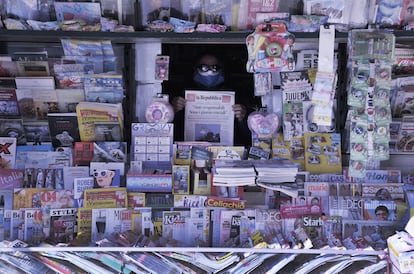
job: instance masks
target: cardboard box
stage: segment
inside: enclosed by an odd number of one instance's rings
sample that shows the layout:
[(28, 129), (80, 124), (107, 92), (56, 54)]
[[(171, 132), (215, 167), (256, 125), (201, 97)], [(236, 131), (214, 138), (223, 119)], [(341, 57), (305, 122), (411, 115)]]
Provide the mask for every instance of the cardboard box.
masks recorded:
[(414, 273), (414, 245), (405, 240), (410, 239), (414, 244), (414, 239), (406, 232), (403, 231), (393, 235), (388, 238), (387, 240), (389, 251), (389, 256), (392, 263), (400, 272), (405, 273)]
[(413, 238), (414, 230), (414, 218), (411, 218), (407, 224), (405, 228), (406, 231), (401, 231), (391, 236), (387, 240), (389, 251), (389, 256), (394, 268), (397, 268), (399, 272), (404, 273), (414, 273), (414, 236)]

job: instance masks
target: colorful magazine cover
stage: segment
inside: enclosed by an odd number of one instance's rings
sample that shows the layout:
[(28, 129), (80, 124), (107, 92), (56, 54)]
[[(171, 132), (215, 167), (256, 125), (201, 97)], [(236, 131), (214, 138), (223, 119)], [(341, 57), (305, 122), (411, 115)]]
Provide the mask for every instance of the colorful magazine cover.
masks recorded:
[(0, 155), (0, 167), (3, 169), (11, 169), (15, 168), (16, 156), (17, 143), (17, 139), (14, 137), (0, 137), (0, 148), (1, 146)]
[(94, 143), (92, 142), (76, 142), (74, 143), (73, 156), (74, 166), (89, 166), (94, 156)]
[(93, 208), (104, 208), (127, 207), (127, 193), (126, 188), (120, 187), (115, 187), (111, 188), (104, 188), (84, 189), (84, 208), (92, 209)]
[(18, 104), (18, 100), (17, 98), (15, 89), (1, 89), (0, 87), (0, 116), (5, 117), (15, 117), (20, 115)]
[(74, 190), (74, 207), (77, 208), (82, 208), (84, 205), (84, 191), (87, 189), (92, 189), (94, 186), (94, 178), (92, 177), (77, 177), (79, 178), (74, 178), (74, 184), (73, 188)]
[(119, 141), (120, 142), (111, 142), (107, 141), (109, 142), (94, 142), (94, 155), (92, 159), (93, 162), (126, 162), (127, 160), (127, 144), (128, 143)]
[(306, 215), (302, 217), (302, 219), (304, 228), (314, 247), (317, 248), (321, 248), (327, 245), (331, 247), (338, 247), (342, 246), (342, 216), (325, 216), (327, 215), (319, 216)]
[(77, 229), (77, 208), (57, 208), (55, 209), (51, 209), (49, 214), (50, 218), (49, 225), (50, 223), (50, 228), (48, 229), (49, 235), (47, 235), (49, 239), (53, 242), (58, 243), (68, 243), (73, 240), (76, 235)]
[(132, 123), (131, 128), (131, 160), (140, 161), (161, 161), (170, 162), (173, 154), (173, 133), (174, 127), (172, 123)]
[(9, 238), (6, 239), (11, 240), (16, 240), (18, 237), (18, 232), (19, 226), (20, 228), (23, 223), (23, 222), (21, 218), (21, 211), (19, 210), (11, 210), (10, 215), (10, 234)]
[(73, 147), (74, 143), (80, 141), (78, 126), (78, 119), (76, 113), (48, 113), (47, 117), (51, 139), (52, 141), (53, 147)]
[(79, 20), (83, 21), (86, 25), (92, 25), (100, 23), (101, 19), (101, 10), (100, 3), (96, 2), (95, 3), (91, 2), (56, 2), (54, 6), (55, 6), (56, 15), (57, 21), (62, 22), (69, 20)]
[(39, 207), (41, 206), (40, 201), (38, 203), (34, 203), (33, 196), (33, 195), (44, 191), (48, 191), (50, 189), (42, 188), (14, 188), (13, 193), (13, 210), (17, 210), (21, 208), (28, 208)]
[(92, 241), (95, 242), (101, 240), (106, 237), (115, 233), (121, 233), (122, 213), (127, 208), (93, 208), (92, 211)]
[(45, 235), (43, 233), (43, 228), (42, 211), (43, 210), (39, 209), (28, 208), (23, 210), (24, 219), (23, 234), (23, 240), (27, 243), (35, 245), (37, 245), (45, 239)]
[(81, 102), (76, 106), (76, 110), (78, 122), (80, 137), (81, 141), (96, 141), (95, 128), (95, 122), (115, 122), (119, 123), (120, 128), (121, 138), (122, 140), (123, 124), (123, 113), (121, 104), (100, 103), (94, 102)]
[(391, 221), (396, 221), (397, 219), (397, 203), (393, 200), (375, 200), (365, 199), (363, 202), (363, 219), (366, 220), (370, 220)]
[(89, 244), (91, 240), (92, 220), (92, 209), (82, 208), (78, 208), (77, 211), (77, 227), (78, 231), (77, 236), (76, 238), (79, 240), (82, 245)]
[(24, 174), (23, 170), (19, 169), (14, 169), (10, 168), (8, 169), (4, 168), (0, 168), (0, 190), (12, 190), (15, 188), (19, 188), (23, 187), (24, 179)]
[(65, 166), (64, 168), (63, 166), (63, 171), (64, 189), (74, 189), (74, 181), (77, 177), (78, 178), (88, 177), (90, 173), (89, 167), (87, 166)]

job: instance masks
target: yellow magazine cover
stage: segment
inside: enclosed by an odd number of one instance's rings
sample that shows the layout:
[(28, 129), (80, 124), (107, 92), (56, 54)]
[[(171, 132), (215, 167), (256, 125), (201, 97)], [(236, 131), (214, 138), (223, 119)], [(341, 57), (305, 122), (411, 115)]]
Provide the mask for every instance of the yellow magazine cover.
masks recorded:
[(96, 122), (101, 124), (105, 122), (111, 123), (111, 124), (115, 122), (119, 123), (119, 130), (116, 131), (121, 135), (117, 137), (122, 140), (123, 124), (123, 112), (121, 104), (102, 103), (92, 102), (80, 102), (76, 107), (80, 137), (81, 141), (86, 142), (96, 141), (95, 126)]
[(41, 192), (50, 190), (51, 189), (43, 188), (15, 188), (13, 194), (13, 210), (17, 210), (21, 208), (38, 208), (42, 207), (40, 201), (36, 201), (33, 199), (35, 195)]
[(81, 208), (77, 208), (77, 231), (78, 231), (76, 239), (79, 240), (83, 241), (83, 243), (89, 243), (91, 239), (92, 223), (92, 209)]
[(313, 174), (334, 173), (338, 174), (342, 172), (341, 137), (339, 133), (313, 133), (307, 132), (304, 134), (305, 154), (305, 170)]
[(143, 207), (145, 206), (145, 193), (139, 192), (128, 191), (127, 196), (128, 204), (127, 202), (128, 208)]
[(104, 188), (84, 189), (84, 208), (92, 209), (95, 208), (108, 208), (127, 207), (127, 193), (126, 188), (122, 187), (114, 187), (110, 188)]

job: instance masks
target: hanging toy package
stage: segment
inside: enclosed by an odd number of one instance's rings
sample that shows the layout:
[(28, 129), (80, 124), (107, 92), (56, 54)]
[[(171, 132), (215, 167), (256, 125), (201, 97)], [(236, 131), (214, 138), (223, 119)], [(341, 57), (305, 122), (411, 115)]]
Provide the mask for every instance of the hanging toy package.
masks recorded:
[(257, 25), (254, 33), (247, 35), (246, 42), (248, 54), (248, 60), (246, 66), (247, 72), (253, 73), (268, 72), (291, 71), (295, 70), (295, 63), (293, 53), (293, 49), (295, 41), (295, 36), (287, 31), (286, 25), (282, 22), (274, 22), (270, 23), (264, 23)]

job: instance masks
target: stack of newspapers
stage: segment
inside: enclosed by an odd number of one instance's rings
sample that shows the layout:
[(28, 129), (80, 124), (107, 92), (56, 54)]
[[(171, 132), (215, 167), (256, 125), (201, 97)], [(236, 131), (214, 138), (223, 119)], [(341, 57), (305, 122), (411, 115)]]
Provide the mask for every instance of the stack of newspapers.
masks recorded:
[(265, 188), (280, 191), (292, 197), (297, 197), (300, 187), (295, 183), (297, 174), (299, 169), (297, 165), (289, 161), (285, 160), (262, 160), (260, 161), (255, 161), (253, 162), (255, 169), (257, 173), (257, 185)]
[(216, 160), (213, 165), (212, 169), (213, 175), (213, 185), (218, 186), (246, 186), (255, 185), (256, 181), (256, 172), (254, 167), (253, 162), (245, 160)]

